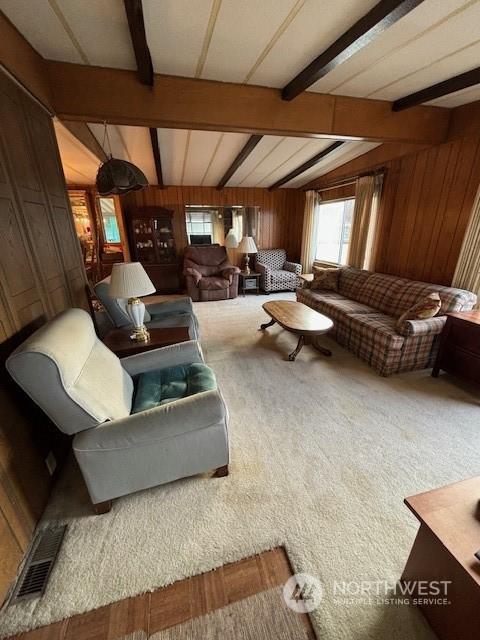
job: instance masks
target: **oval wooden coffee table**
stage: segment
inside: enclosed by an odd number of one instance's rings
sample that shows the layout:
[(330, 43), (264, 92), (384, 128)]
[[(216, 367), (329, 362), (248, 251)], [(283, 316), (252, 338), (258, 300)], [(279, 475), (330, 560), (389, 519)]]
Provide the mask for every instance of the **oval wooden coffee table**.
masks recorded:
[[(261, 325), (260, 330), (264, 330), (276, 323), (289, 332), (299, 335), (298, 343), (296, 349), (287, 358), (293, 362), (307, 340), (323, 334), (330, 330), (333, 326), (332, 320), (302, 303), (293, 301), (279, 300), (265, 302), (262, 306), (265, 312), (271, 317), (271, 321)], [(331, 351), (314, 343), (316, 349), (326, 356), (332, 356)]]

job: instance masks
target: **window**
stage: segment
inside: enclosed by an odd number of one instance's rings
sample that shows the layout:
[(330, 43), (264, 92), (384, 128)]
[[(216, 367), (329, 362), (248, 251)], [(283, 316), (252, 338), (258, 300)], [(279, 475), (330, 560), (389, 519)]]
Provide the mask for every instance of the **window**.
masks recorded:
[(119, 229), (116, 216), (114, 199), (106, 197), (99, 197), (98, 201), (101, 214), (105, 240), (106, 243), (120, 243), (121, 241)]
[(212, 211), (187, 211), (186, 216), (186, 220), (187, 232), (190, 244), (202, 243), (202, 245), (206, 239), (210, 244), (212, 241), (213, 230), (212, 217)]
[(352, 224), (354, 205), (355, 201), (353, 197), (349, 199), (322, 203), (319, 205), (317, 223), (316, 261), (327, 262), (339, 264), (346, 264)]

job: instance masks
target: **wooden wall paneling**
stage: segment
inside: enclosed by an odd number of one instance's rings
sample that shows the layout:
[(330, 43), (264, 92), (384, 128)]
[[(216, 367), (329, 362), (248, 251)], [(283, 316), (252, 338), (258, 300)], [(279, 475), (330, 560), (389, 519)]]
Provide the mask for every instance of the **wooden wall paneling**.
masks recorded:
[(66, 191), (50, 118), (45, 111), (4, 74), (0, 74), (0, 406), (1, 410), (0, 437), (0, 602), (6, 592), (48, 498), (51, 484), (51, 478), (44, 461), (47, 454), (52, 450), (60, 463), (68, 442), (10, 378), (3, 364), (9, 354), (37, 328), (57, 312), (71, 305), (73, 299), (69, 287), (82, 277), (83, 268), (69, 208), (66, 204)]
[(376, 247), (376, 270), (410, 278), (450, 285), (477, 190), (480, 183), (480, 135), (468, 138), (461, 138), (377, 165), (370, 166), (370, 171), (383, 166), (387, 169), (380, 206), (379, 223)]
[(480, 188), (480, 135), (476, 141), (476, 153), (472, 163), (472, 169), (468, 186), (466, 190), (462, 208), (458, 217), (456, 226), (450, 246), (448, 258), (445, 262), (445, 277), (454, 273), (462, 245), (466, 229), (468, 225), (477, 193)]
[[(28, 251), (33, 257), (35, 272), (41, 282), (44, 295), (44, 304), (47, 308), (49, 318), (69, 305), (70, 298), (55, 239), (55, 235), (38, 168), (35, 161), (35, 140), (30, 129), (30, 124), (34, 125), (37, 112), (29, 109), (27, 105), (27, 99), (23, 92), (10, 82), (3, 96), (4, 109), (2, 114), (5, 118), (3, 129), (3, 133), (11, 183), (15, 193), (23, 228), (28, 240)], [(42, 110), (33, 101), (29, 101), (38, 110)], [(6, 83), (6, 78), (2, 75), (3, 87)]]
[[(304, 195), (302, 191), (291, 189), (280, 189), (274, 192), (259, 188), (226, 188), (219, 190), (213, 187), (169, 187), (162, 189), (152, 185), (145, 189), (129, 194), (122, 199), (126, 210), (141, 206), (163, 206), (175, 210), (174, 222), (175, 240), (180, 253), (187, 243), (184, 207), (189, 204), (220, 206), (239, 205), (260, 207), (261, 213), (260, 228), (258, 232), (258, 248), (270, 248), (285, 247), (290, 258), (299, 259), (303, 219)], [(243, 260), (241, 254), (238, 259)]]
[(2, 82), (2, 76), (0, 76), (0, 113), (3, 126), (0, 133), (0, 271), (2, 278), (4, 309), (3, 322), (10, 324), (9, 335), (35, 319), (48, 316), (51, 312), (51, 307), (47, 300), (33, 261), (17, 199), (12, 187), (11, 175), (7, 160), (7, 145), (12, 144), (5, 138), (5, 131), (9, 130), (13, 136), (18, 137), (12, 153), (15, 163), (20, 165), (18, 176), (19, 182), (29, 188), (35, 189), (38, 185), (28, 171), (32, 166), (29, 155), (25, 151), (28, 147), (27, 138), (19, 125), (14, 102), (11, 100), (7, 85)]

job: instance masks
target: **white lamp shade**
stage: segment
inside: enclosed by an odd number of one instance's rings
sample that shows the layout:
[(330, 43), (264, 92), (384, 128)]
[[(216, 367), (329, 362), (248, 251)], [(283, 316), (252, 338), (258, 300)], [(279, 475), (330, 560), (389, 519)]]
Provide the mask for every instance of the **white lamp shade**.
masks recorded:
[(156, 289), (142, 265), (138, 262), (130, 263), (118, 263), (113, 265), (109, 290), (109, 295), (114, 298), (122, 298), (126, 299), (144, 296), (150, 294), (155, 293)]
[(225, 239), (225, 247), (230, 249), (239, 247), (238, 246), (238, 240), (233, 230), (234, 229), (230, 229)]
[(250, 236), (244, 236), (242, 239), (238, 248), (241, 253), (257, 253), (257, 248), (255, 244), (254, 239)]

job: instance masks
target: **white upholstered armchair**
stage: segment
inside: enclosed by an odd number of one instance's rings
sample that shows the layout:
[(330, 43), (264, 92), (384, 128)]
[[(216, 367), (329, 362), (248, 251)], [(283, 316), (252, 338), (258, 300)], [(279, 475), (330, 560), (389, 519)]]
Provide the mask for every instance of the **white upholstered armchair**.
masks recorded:
[(227, 475), (229, 457), (227, 427), (228, 414), (213, 373), (205, 364), (199, 342), (189, 341), (120, 359), (97, 338), (90, 315), (81, 309), (70, 309), (63, 312), (28, 338), (7, 360), (6, 366), (13, 378), (63, 432), (74, 435), (73, 447), (96, 512), (101, 513), (109, 510), (111, 499), (184, 477), (215, 469), (217, 476)]
[(283, 249), (269, 249), (267, 250), (260, 250), (255, 256), (255, 269), (260, 275), (260, 287), (267, 293), (274, 291), (290, 290), (294, 291), (301, 283), (299, 277), (302, 271), (302, 266), (298, 263), (290, 262), (286, 260), (286, 251)]

